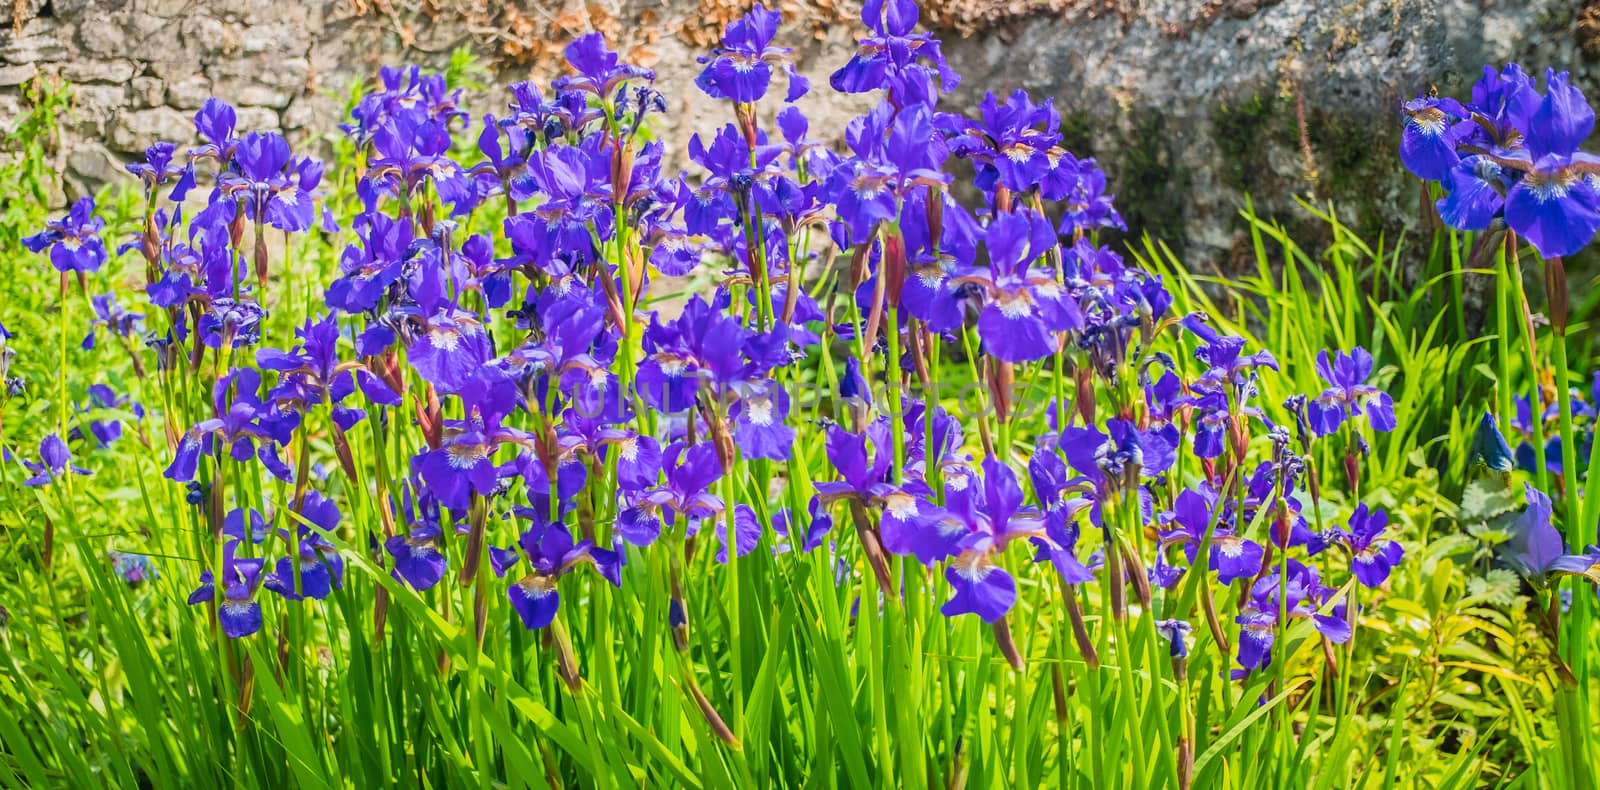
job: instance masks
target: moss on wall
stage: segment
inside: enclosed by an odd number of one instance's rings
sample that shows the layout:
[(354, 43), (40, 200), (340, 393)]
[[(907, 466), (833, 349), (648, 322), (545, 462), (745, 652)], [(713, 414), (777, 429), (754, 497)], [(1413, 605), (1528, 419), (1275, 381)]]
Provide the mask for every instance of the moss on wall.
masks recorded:
[(1080, 109), (1075, 109), (1063, 113), (1059, 130), (1061, 135), (1063, 147), (1079, 158), (1093, 157), (1095, 151), (1093, 123), (1087, 111)]
[(1243, 193), (1262, 192), (1270, 173), (1261, 160), (1268, 145), (1284, 145), (1288, 140), (1293, 121), (1289, 114), (1281, 111), (1277, 97), (1257, 93), (1242, 101), (1218, 103), (1211, 111), (1210, 117), (1220, 161), (1216, 172), (1222, 183)]
[(1191, 178), (1173, 151), (1174, 142), (1167, 130), (1167, 118), (1157, 111), (1139, 116), (1134, 122), (1132, 138), (1112, 172), (1119, 210), (1128, 224), (1130, 237), (1136, 238), (1146, 233), (1163, 240), (1177, 249), (1185, 249), (1188, 241), (1185, 213)]

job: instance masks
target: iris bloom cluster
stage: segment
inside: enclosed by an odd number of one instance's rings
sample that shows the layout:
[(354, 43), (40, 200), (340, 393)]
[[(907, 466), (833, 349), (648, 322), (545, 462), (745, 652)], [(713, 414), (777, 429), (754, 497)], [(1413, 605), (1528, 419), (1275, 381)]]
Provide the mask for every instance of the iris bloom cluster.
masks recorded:
[(1565, 72), (1547, 70), (1542, 93), (1534, 78), (1513, 62), (1498, 70), (1486, 65), (1481, 79), (1473, 86), (1469, 103), (1430, 94), (1406, 102), (1403, 109), (1406, 118), (1400, 151), (1402, 163), (1419, 178), (1439, 183), (1446, 194), (1435, 203), (1440, 218), (1449, 226), (1462, 230), (1510, 229), (1529, 241), (1545, 257), (1569, 256), (1585, 247), (1600, 228), (1600, 158), (1579, 149), (1594, 128), (1595, 115), (1584, 94)]
[[(1021, 665), (1006, 622), (1018, 605), (1019, 577), (1055, 579), (1086, 654), (1085, 585), (1108, 589), (1112, 619), (1159, 612), (1176, 658), (1196, 616), (1246, 674), (1271, 665), (1288, 619), (1307, 618), (1331, 641), (1350, 638), (1355, 608), (1340, 591), (1346, 577), (1380, 588), (1403, 555), (1381, 511), (1358, 506), (1345, 524), (1323, 524), (1312, 447), (1331, 440), (1357, 465), (1364, 432), (1392, 430), (1396, 417), (1363, 349), (1325, 353), (1318, 366), (1327, 389), (1291, 399), (1287, 426), (1270, 420), (1259, 387), (1279, 361), (1198, 315), (1175, 315), (1164, 283), (1095, 241), (1101, 229), (1123, 228), (1099, 166), (1064, 149), (1057, 110), (1023, 92), (986, 98), (974, 118), (942, 104), (958, 81), (910, 0), (873, 0), (862, 12), (869, 33), (828, 84), (880, 100), (847, 126), (839, 150), (816, 141), (797, 102), (810, 87), (776, 40), (778, 13), (759, 8), (730, 25), (696, 84), (730, 106), (729, 122), (689, 142), (689, 172), (668, 174), (664, 148), (643, 132), (666, 107), (650, 71), (623, 63), (596, 33), (566, 47), (569, 74), (546, 86), (515, 84), (504, 113), (472, 119), (441, 76), (390, 68), (343, 128), (366, 164), (355, 179), (359, 210), (339, 224), (323, 198), (324, 168), (275, 134), (237, 129), (234, 110), (214, 99), (195, 115), (197, 145), (155, 144), (134, 167), (148, 196), (143, 225), (123, 249), (143, 258), (148, 311), (135, 316), (98, 297), (92, 331), (125, 337), (142, 324), (162, 387), (199, 379), (189, 411), (161, 415), (172, 457), (165, 476), (184, 487), (210, 541), (197, 546), (194, 595), (230, 638), (266, 629), (269, 593), (288, 607), (335, 593), (354, 546), (412, 591), (453, 583), (505, 597), (522, 627), (555, 628), (585, 597), (561, 595), (583, 573), (623, 589), (668, 590), (672, 631), (684, 645), (696, 548), (729, 565), (753, 551), (820, 552), (863, 588), (859, 611), (902, 605), (910, 573), (944, 585), (942, 613), (988, 622), (1007, 657)], [(272, 239), (341, 233), (348, 246), (294, 338), (268, 337), (268, 305), (281, 305)], [(1457, 149), (1478, 145), (1528, 192), (1547, 167), (1568, 174), (1578, 155), (1553, 142), (1523, 157), (1447, 125), (1452, 145), (1429, 152), (1440, 179), (1464, 165)], [(89, 203), (29, 241), (65, 270), (92, 271), (105, 259)], [(353, 535), (333, 500), (338, 488), (382, 514), (371, 534)], [(952, 372), (978, 384), (981, 414), (956, 415), (940, 384)], [(60, 439), (32, 466), (45, 484), (69, 470)], [(1176, 610), (1180, 585), (1200, 588), (1201, 614)], [(669, 308), (684, 275), (713, 283)], [(359, 456), (358, 446), (406, 456), (399, 468)], [(1214, 593), (1242, 602), (1232, 622), (1218, 619)], [(795, 447), (817, 447), (828, 466), (807, 467)], [(346, 478), (339, 487), (318, 475), (324, 459)], [(1454, 104), (1416, 111), (1466, 119)]]

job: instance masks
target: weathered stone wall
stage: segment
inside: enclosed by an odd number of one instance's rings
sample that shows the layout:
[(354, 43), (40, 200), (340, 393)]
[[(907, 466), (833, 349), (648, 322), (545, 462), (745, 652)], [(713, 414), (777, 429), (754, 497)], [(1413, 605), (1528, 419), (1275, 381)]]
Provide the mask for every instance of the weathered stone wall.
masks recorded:
[[(1579, 84), (1600, 100), (1594, 58), (1600, 51), (1600, 1), (1587, 0), (931, 0), (925, 16), (940, 28), (950, 60), (966, 79), (949, 106), (974, 106), (985, 90), (1025, 89), (1058, 98), (1072, 146), (1101, 158), (1131, 222), (1199, 255), (1219, 257), (1238, 241), (1236, 210), (1247, 191), (1267, 210), (1290, 213), (1296, 194), (1341, 200), (1357, 223), (1390, 228), (1415, 208), (1413, 188), (1392, 166), (1399, 101), (1431, 83), (1458, 92), (1475, 79), (1482, 63), (1518, 58), (1533, 72), (1551, 64), (1577, 71)], [(469, 46), (492, 67), (491, 83), (551, 75), (561, 43), (592, 28), (604, 31), (634, 60), (656, 68), (673, 113), (662, 134), (680, 150), (689, 133), (723, 122), (725, 111), (693, 88), (694, 57), (743, 4), (734, 0), (634, 0), (561, 5), (485, 0), (255, 0), (0, 0), (0, 132), (23, 105), (23, 85), (40, 75), (70, 80), (76, 97), (57, 152), (69, 195), (122, 176), (121, 164), (154, 139), (189, 140), (191, 112), (214, 93), (238, 105), (242, 128), (279, 129), (300, 139), (333, 131), (353, 84), (386, 63), (419, 62), (439, 68), (457, 46)], [(789, 42), (819, 89), (804, 101), (815, 131), (836, 135), (866, 101), (825, 91), (826, 75), (848, 56), (858, 27), (850, 0), (784, 0)], [(479, 112), (503, 107), (501, 93), (481, 93)]]

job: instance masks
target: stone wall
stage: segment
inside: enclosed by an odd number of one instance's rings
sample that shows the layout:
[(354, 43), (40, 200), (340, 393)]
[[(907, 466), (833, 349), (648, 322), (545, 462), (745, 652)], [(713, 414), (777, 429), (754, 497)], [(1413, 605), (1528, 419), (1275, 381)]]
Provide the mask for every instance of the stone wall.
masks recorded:
[[(939, 28), (952, 63), (966, 78), (951, 106), (974, 107), (984, 90), (1026, 89), (1058, 98), (1072, 147), (1097, 155), (1111, 176), (1129, 221), (1201, 256), (1220, 257), (1238, 240), (1237, 208), (1247, 191), (1268, 211), (1292, 213), (1296, 195), (1339, 199), (1362, 225), (1393, 226), (1415, 207), (1414, 192), (1393, 166), (1398, 103), (1431, 83), (1456, 92), (1474, 80), (1482, 63), (1518, 58), (1533, 72), (1551, 64), (1578, 71), (1578, 83), (1600, 100), (1594, 59), (1600, 39), (1600, 0), (957, 0), (931, 0), (924, 17)], [(232, 0), (0, 0), (0, 132), (22, 107), (24, 85), (39, 76), (70, 80), (76, 97), (57, 152), (68, 195), (123, 177), (121, 164), (154, 139), (190, 140), (192, 111), (213, 93), (238, 105), (242, 129), (278, 129), (301, 141), (333, 131), (352, 86), (386, 63), (417, 62), (441, 68), (456, 47), (470, 47), (490, 69), (486, 82), (549, 77), (562, 42), (590, 29), (604, 30), (634, 60), (656, 68), (673, 113), (662, 134), (679, 151), (690, 132), (723, 122), (726, 111), (694, 90), (695, 56), (742, 7), (736, 0), (621, 0), (568, 5), (480, 0)], [(835, 97), (825, 89), (826, 75), (848, 56), (858, 27), (851, 2), (785, 0), (786, 35), (818, 89), (804, 103), (816, 131), (836, 134), (866, 103), (859, 97)], [(502, 94), (484, 91), (475, 110), (502, 108)]]

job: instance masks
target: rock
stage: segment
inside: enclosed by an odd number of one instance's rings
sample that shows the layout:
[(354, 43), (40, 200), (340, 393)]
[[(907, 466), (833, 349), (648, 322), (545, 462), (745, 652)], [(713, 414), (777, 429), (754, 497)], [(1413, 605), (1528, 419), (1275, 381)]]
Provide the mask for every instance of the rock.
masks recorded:
[(68, 173), (92, 188), (128, 177), (123, 162), (102, 146), (90, 143), (74, 149), (67, 156), (66, 160)]
[(73, 86), (75, 112), (71, 116), (75, 123), (74, 130), (88, 137), (97, 138), (105, 136), (111, 118), (127, 108), (127, 91), (124, 85), (90, 84)]
[(130, 82), (130, 91), (141, 108), (149, 108), (163, 105), (166, 94), (165, 88), (161, 80), (154, 77), (142, 76), (133, 78)]
[(32, 63), (24, 63), (15, 65), (0, 66), (0, 87), (9, 87), (22, 85), (33, 79), (38, 72), (37, 66)]
[(14, 0), (0, 5), (0, 25), (9, 28), (16, 27), (19, 23), (25, 24), (36, 17), (44, 4), (46, 0)]
[(52, 12), (59, 18), (73, 18), (90, 11), (101, 13), (118, 10), (125, 6), (127, 0), (51, 0), (50, 4)]
[(21, 122), (25, 115), (25, 108), (19, 96), (4, 94), (0, 94), (0, 136), (8, 135), (15, 131), (16, 125)]
[(121, 113), (111, 125), (109, 139), (110, 145), (114, 150), (124, 152), (141, 152), (152, 143), (159, 141), (183, 142), (192, 139), (194, 135), (191, 118), (166, 106), (152, 109)]
[(340, 120), (344, 109), (343, 103), (323, 94), (312, 93), (297, 97), (284, 112), (282, 116), (284, 129), (293, 130), (304, 130), (312, 132), (326, 131)]
[(70, 81), (78, 83), (98, 82), (111, 83), (125, 83), (132, 79), (139, 69), (131, 60), (85, 61), (69, 61), (62, 66), (61, 74)]
[(113, 23), (111, 19), (102, 17), (98, 19), (87, 21), (83, 24), (78, 33), (78, 43), (85, 52), (102, 57), (110, 57), (125, 54), (129, 44), (126, 34), (122, 27)]
[(197, 110), (210, 98), (214, 95), (209, 79), (201, 75), (195, 74), (167, 85), (166, 102), (175, 108), (187, 110)]
[(213, 64), (207, 69), (207, 75), (212, 78), (215, 93), (238, 105), (249, 105), (281, 109), (287, 107), (291, 100), (305, 91), (310, 62), (303, 58), (292, 58), (263, 63), (247, 59), (237, 60), (230, 59)]
[(278, 113), (271, 108), (242, 106), (236, 108), (237, 120), (237, 128), (240, 132), (257, 131), (263, 132), (274, 131), (280, 131), (280, 121)]
[(148, 69), (150, 74), (169, 84), (186, 79), (197, 76), (201, 68), (199, 56), (189, 52), (180, 51), (167, 56), (153, 58), (148, 61)]
[(278, 55), (302, 54), (308, 49), (304, 33), (295, 29), (292, 25), (285, 23), (276, 23), (244, 27), (237, 36), (238, 54), (248, 56), (266, 53)]
[(60, 35), (60, 26), (48, 19), (35, 19), (24, 27), (21, 37), (12, 37), (10, 27), (5, 28), (5, 37), (0, 39), (0, 62), (16, 64), (33, 64), (61, 62), (69, 57), (68, 43), (70, 39)]
[(143, 0), (140, 7), (143, 12), (152, 16), (164, 18), (177, 18), (193, 12), (194, 3), (190, 0)]
[(232, 46), (233, 35), (227, 26), (217, 19), (201, 16), (187, 17), (178, 23), (179, 38), (184, 49), (197, 57), (201, 54), (211, 56), (218, 55)]

